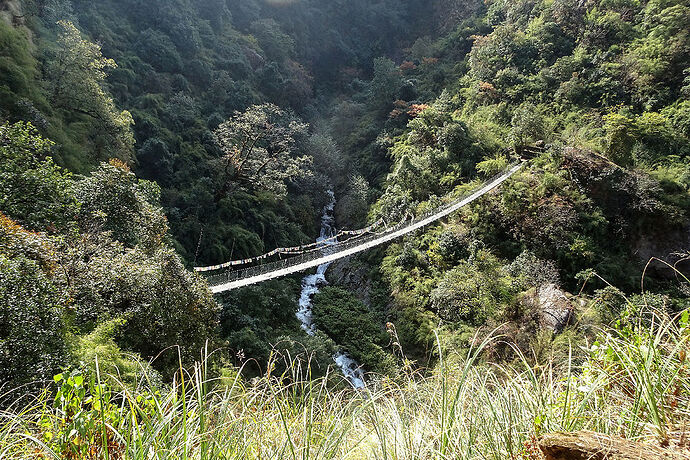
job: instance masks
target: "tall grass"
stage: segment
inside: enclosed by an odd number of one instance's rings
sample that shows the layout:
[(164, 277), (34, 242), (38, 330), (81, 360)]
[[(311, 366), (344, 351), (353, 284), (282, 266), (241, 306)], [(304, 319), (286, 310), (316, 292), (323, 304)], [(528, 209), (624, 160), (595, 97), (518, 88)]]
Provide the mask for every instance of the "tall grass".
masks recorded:
[[(78, 407), (84, 413), (65, 420), (65, 413), (45, 394), (21, 408), (15, 407), (0, 414), (0, 458), (202, 459), (457, 459), (537, 458), (529, 447), (541, 433), (584, 429), (664, 444), (672, 443), (690, 420), (690, 380), (687, 375), (688, 313), (671, 318), (652, 311), (634, 323), (601, 332), (590, 350), (572, 350), (569, 360), (536, 366), (522, 354), (515, 365), (481, 363), (482, 350), (502, 338), (491, 333), (464, 356), (445, 356), (434, 370), (424, 375), (410, 371), (401, 380), (374, 379), (364, 391), (333, 388), (333, 376), (310, 380), (308, 364), (296, 361), (278, 376), (270, 368), (264, 377), (248, 384), (238, 376), (229, 380), (209, 380), (206, 359), (189, 370), (181, 369), (168, 391), (132, 390), (111, 376), (109, 388), (98, 394), (99, 407), (94, 398)], [(59, 443), (57, 433), (73, 427), (75, 418), (91, 413), (90, 433), (67, 433)], [(74, 443), (91, 443), (77, 456), (68, 453)]]

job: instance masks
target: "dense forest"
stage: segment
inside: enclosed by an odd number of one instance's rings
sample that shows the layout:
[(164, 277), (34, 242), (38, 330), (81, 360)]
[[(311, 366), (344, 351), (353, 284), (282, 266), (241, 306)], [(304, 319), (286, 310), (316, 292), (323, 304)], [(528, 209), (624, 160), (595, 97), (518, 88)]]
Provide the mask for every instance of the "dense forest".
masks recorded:
[[(325, 429), (316, 458), (342, 458), (359, 444), (326, 421), (340, 418), (368, 443), (353, 458), (539, 458), (536, 438), (547, 432), (583, 429), (673, 445), (673, 435), (690, 420), (690, 382), (686, 374), (690, 273), (690, 3), (686, 0), (107, 0), (0, 0), (0, 405), (12, 422), (0, 430), (0, 451), (19, 458), (32, 449), (49, 449), (58, 458), (147, 458), (164, 451), (176, 458), (293, 458), (309, 458), (311, 431)], [(308, 334), (297, 317), (301, 274), (215, 295), (194, 267), (258, 256), (274, 249), (312, 243), (318, 237), (333, 190), (335, 227), (352, 230), (378, 222), (396, 223), (424, 214), (444, 201), (467, 193), (517, 160), (524, 166), (499, 188), (435, 224), (402, 239), (331, 265), (313, 301), (314, 334)], [(227, 416), (223, 404), (241, 414), (228, 423), (248, 424), (256, 407), (273, 414), (255, 422), (260, 436), (228, 435), (220, 422), (206, 435), (204, 425)], [(334, 353), (345, 352), (365, 370), (369, 399), (354, 391), (333, 365)], [(502, 400), (506, 406), (491, 413), (475, 408), (479, 432), (472, 434), (468, 420), (452, 425), (457, 401), (468, 406)], [(415, 417), (426, 421), (419, 432), (429, 446), (411, 435), (403, 447), (381, 437), (386, 430), (405, 430)], [(184, 411), (184, 442), (178, 441), (179, 424), (149, 426)], [(401, 420), (397, 428), (377, 425), (379, 413)], [(360, 402), (372, 427), (369, 432), (357, 424)], [(499, 439), (486, 434), (513, 425), (520, 428)], [(570, 398), (571, 384), (596, 389)], [(198, 429), (198, 439), (187, 438), (187, 420)], [(619, 420), (609, 413), (617, 406), (629, 408)], [(535, 411), (524, 401), (543, 394)], [(318, 405), (320, 417), (299, 412)], [(582, 412), (571, 424), (571, 403)]]

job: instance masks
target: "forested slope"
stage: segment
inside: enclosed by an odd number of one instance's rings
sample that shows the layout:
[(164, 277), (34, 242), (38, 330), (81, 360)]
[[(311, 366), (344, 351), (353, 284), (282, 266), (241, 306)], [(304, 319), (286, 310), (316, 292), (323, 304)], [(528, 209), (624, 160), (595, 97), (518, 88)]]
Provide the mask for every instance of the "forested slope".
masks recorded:
[[(368, 305), (381, 331), (386, 321), (396, 325), (404, 349), (419, 358), (436, 353), (434, 332), (440, 326), (449, 349), (469, 346), (474, 332), (489, 324), (502, 324), (520, 348), (550, 348), (560, 337), (544, 330), (544, 308), (552, 308), (547, 293), (554, 287), (582, 295), (562, 304), (576, 314), (570, 321), (580, 326), (568, 331), (581, 341), (589, 325), (615, 320), (627, 314), (623, 294), (656, 291), (653, 303), (673, 312), (687, 308), (687, 288), (670, 267), (654, 260), (640, 279), (650, 257), (660, 257), (686, 272), (689, 223), (689, 168), (689, 5), (684, 1), (558, 1), (491, 1), (472, 9), (466, 4), (454, 27), (419, 37), (400, 57), (377, 59), (371, 85), (336, 107), (332, 117), (333, 135), (347, 153), (361, 158), (356, 188), (370, 192), (345, 198), (340, 209), (341, 221), (364, 219), (364, 213), (352, 211), (351, 203), (375, 202), (369, 211), (370, 222), (381, 216), (400, 220), (412, 209), (415, 215), (433, 207), (438, 197), (466, 189), (466, 182), (495, 172), (508, 163), (510, 154), (537, 145), (542, 151), (502, 191), (469, 208), (445, 224), (350, 265), (336, 268), (331, 279), (351, 292), (331, 290), (318, 297), (316, 310), (325, 312), (318, 319), (334, 338), (347, 335), (349, 327), (329, 318), (359, 311), (357, 297)], [(346, 346), (372, 369), (382, 362), (371, 346), (355, 339)], [(371, 342), (382, 348), (390, 341), (384, 336), (371, 335)], [(496, 355), (512, 359), (509, 347)]]
[[(245, 362), (254, 374), (262, 370), (277, 343), (295, 355), (315, 353), (316, 374), (324, 372), (336, 347), (345, 348), (369, 370), (397, 376), (404, 362), (401, 352), (422, 364), (433, 364), (440, 350), (465, 349), (488, 326), (501, 325), (514, 342), (492, 350), (491, 358), (513, 360), (516, 349), (559, 350), (564, 338), (586, 343), (593, 329), (633, 314), (625, 297), (641, 294), (641, 273), (652, 255), (686, 270), (690, 204), (689, 6), (685, 0), (357, 1), (108, 0), (97, 2), (57, 0), (14, 2), (0, 1), (0, 91), (3, 252), (2, 290), (13, 299), (3, 317), (4, 350), (26, 349), (28, 358), (15, 362), (11, 352), (3, 354), (3, 382), (21, 383), (91, 359), (94, 346), (107, 351), (112, 362), (133, 371), (136, 356), (151, 359), (164, 352), (154, 365), (166, 378), (175, 372), (177, 356), (168, 349), (181, 344), (184, 364), (192, 361), (204, 342), (222, 349), (213, 365), (219, 375)], [(338, 226), (354, 228), (384, 217), (389, 222), (425, 212), (447, 194), (462, 193), (527, 149), (538, 153), (503, 189), (426, 232), (331, 269), (333, 286), (314, 299), (318, 336), (306, 337), (295, 318), (298, 281), (292, 277), (211, 299), (203, 280), (185, 270), (196, 264), (211, 264), (259, 254), (269, 249), (313, 241), (328, 187), (336, 190)], [(656, 261), (645, 274), (646, 302), (672, 313), (687, 308), (687, 282), (669, 267)], [(545, 328), (544, 304), (563, 298), (568, 320)], [(23, 320), (43, 325), (22, 333)], [(47, 349), (32, 348), (37, 333)]]
[[(552, 431), (595, 430), (669, 454), (687, 451), (690, 391), (687, 375), (690, 217), (690, 3), (677, 0), (0, 0), (0, 419), (0, 454), (15, 458), (337, 458), (543, 458), (539, 436)], [(312, 299), (316, 334), (303, 332), (296, 317), (299, 277), (288, 277), (213, 297), (194, 265), (219, 263), (315, 240), (328, 188), (336, 192), (336, 226), (352, 229), (380, 220), (392, 223), (425, 213), (445, 198), (460, 195), (520, 158), (525, 166), (500, 188), (432, 227), (328, 268), (329, 283)], [(345, 352), (367, 370), (367, 388), (355, 393), (332, 367), (335, 352)]]
[[(3, 335), (18, 338), (2, 345), (13, 356), (3, 368), (3, 381), (17, 383), (37, 377), (49, 378), (59, 367), (83, 361), (91, 339), (108, 349), (112, 359), (124, 366), (122, 349), (150, 360), (171, 346), (182, 345), (188, 361), (205, 338), (264, 361), (278, 336), (302, 336), (294, 316), (296, 287), (292, 279), (224, 300), (223, 312), (203, 288), (203, 282), (181, 268), (259, 254), (267, 249), (312, 241), (317, 233), (318, 219), (329, 183), (347, 177), (349, 165), (320, 120), (329, 102), (372, 73), (372, 59), (381, 54), (396, 54), (422, 11), (416, 2), (283, 2), (165, 1), (88, 2), (52, 1), (0, 2), (0, 117), (9, 124), (2, 126), (3, 194), (0, 204), (6, 229), (7, 263), (38, 263), (38, 272), (8, 266), (3, 291), (12, 299), (3, 319)], [(233, 149), (240, 136), (270, 163), (243, 162)], [(42, 251), (22, 249), (27, 231), (58, 255), (44, 264)], [(55, 295), (46, 311), (46, 295), (20, 287), (39, 280)], [(20, 353), (38, 332), (46, 337), (45, 348)], [(173, 351), (154, 365), (166, 374), (174, 365)], [(143, 340), (145, 325), (155, 325), (160, 339)], [(97, 184), (88, 199), (78, 191), (90, 180)], [(21, 315), (37, 325), (20, 334)], [(186, 324), (196, 330), (169, 330), (165, 324)], [(156, 286), (171, 283), (165, 296)], [(162, 252), (173, 265), (166, 269)], [(149, 266), (149, 275), (137, 271)]]

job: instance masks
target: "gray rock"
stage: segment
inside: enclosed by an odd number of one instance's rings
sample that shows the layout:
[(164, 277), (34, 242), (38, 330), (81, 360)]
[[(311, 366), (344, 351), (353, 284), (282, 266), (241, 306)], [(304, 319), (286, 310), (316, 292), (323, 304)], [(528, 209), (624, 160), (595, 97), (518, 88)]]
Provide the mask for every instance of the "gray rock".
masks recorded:
[(372, 286), (369, 277), (369, 269), (365, 264), (357, 263), (355, 258), (349, 257), (344, 259), (334, 262), (329, 268), (326, 274), (327, 278), (332, 285), (339, 286), (354, 293), (358, 299), (362, 301), (365, 305), (370, 306), (371, 294)]
[(537, 304), (540, 314), (542, 327), (558, 332), (568, 325), (572, 317), (574, 306), (564, 291), (560, 289), (554, 284), (545, 284), (538, 288), (537, 293)]
[(690, 272), (690, 263), (685, 260), (686, 254), (690, 249), (690, 226), (672, 231), (659, 232), (655, 235), (646, 235), (641, 237), (636, 241), (633, 249), (635, 255), (642, 266), (649, 264), (647, 268), (648, 273), (661, 277), (672, 279), (676, 278), (677, 274), (675, 270), (664, 263), (657, 260), (651, 260), (657, 258), (675, 267), (675, 269), (687, 276)]
[(559, 332), (571, 322), (575, 306), (566, 292), (558, 288), (558, 286), (552, 283), (548, 283), (540, 286), (525, 293), (521, 301), (530, 311), (531, 320), (538, 324), (539, 328), (549, 330), (555, 333)]

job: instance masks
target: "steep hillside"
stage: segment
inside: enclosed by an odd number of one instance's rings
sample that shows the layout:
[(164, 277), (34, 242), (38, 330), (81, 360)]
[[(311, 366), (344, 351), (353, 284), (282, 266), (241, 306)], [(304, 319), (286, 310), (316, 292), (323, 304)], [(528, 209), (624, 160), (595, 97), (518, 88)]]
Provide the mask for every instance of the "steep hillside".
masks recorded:
[[(37, 406), (7, 412), (8, 425), (0, 426), (0, 453), (48, 446), (67, 458), (99, 458), (113, 446), (115, 458), (144, 458), (161, 452), (207, 458), (264, 457), (264, 444), (276, 458), (310, 456), (313, 441), (327, 459), (352, 450), (365, 457), (539, 458), (537, 437), (547, 430), (597, 430), (672, 447), (688, 419), (687, 341), (690, 276), (690, 6), (686, 0), (79, 0), (0, 0), (0, 389), (0, 408), (49, 389)], [(425, 213), (446, 199), (466, 193), (516, 160), (525, 166), (501, 187), (426, 230), (322, 270), (303, 290), (316, 328), (302, 327), (296, 316), (301, 278), (292, 276), (212, 297), (205, 280), (190, 267), (256, 256), (273, 249), (313, 242), (323, 228), (355, 229), (380, 221), (391, 225)], [(368, 371), (365, 397), (332, 390), (348, 386), (332, 370), (334, 356), (348, 356)], [(191, 374), (196, 398), (192, 404), (187, 390)], [(204, 446), (215, 443), (217, 456), (206, 455)], [(253, 421), (261, 433), (242, 431)], [(506, 426), (520, 429), (495, 436)]]
[[(152, 359), (169, 345), (197, 346), (198, 331), (216, 344), (228, 343), (233, 350), (245, 349), (262, 363), (270, 355), (270, 344), (282, 337), (301, 339), (302, 333), (294, 316), (296, 292), (295, 280), (285, 280), (223, 300), (224, 309), (219, 313), (215, 303), (194, 306), (201, 279), (188, 278), (192, 285), (177, 292), (178, 303), (206, 317), (202, 325), (190, 320), (197, 332), (168, 331), (162, 324), (160, 341), (140, 342), (132, 331), (144, 325), (142, 313), (158, 306), (169, 315), (177, 308), (162, 301), (150, 283), (165, 282), (165, 269), (151, 278), (127, 275), (139, 262), (160, 265), (149, 259), (152, 246), (166, 252), (174, 247), (184, 265), (212, 263), (259, 254), (269, 249), (312, 241), (317, 232), (318, 218), (329, 182), (341, 182), (349, 167), (321, 121), (326, 104), (372, 73), (372, 59), (382, 53), (398, 54), (421, 11), (418, 2), (347, 2), (341, 5), (319, 2), (226, 2), (222, 1), (122, 2), (38, 1), (2, 2), (0, 62), (0, 117), (9, 124), (3, 125), (3, 193), (0, 208), (8, 226), (8, 244), (24, 232), (37, 231), (48, 247), (63, 248), (85, 244), (90, 248), (60, 257), (41, 275), (60, 295), (44, 331), (60, 343), (59, 337), (83, 340), (91, 333), (114, 347), (112, 359), (121, 359), (118, 348)], [(8, 363), (2, 381), (20, 382), (40, 375), (46, 377), (64, 365), (82, 360), (83, 346), (62, 346), (31, 352), (24, 373), (15, 373)], [(268, 163), (236, 161), (234, 146), (242, 135)], [(140, 212), (156, 214), (155, 244), (139, 238)], [(88, 200), (74, 191), (89, 178), (108, 182)], [(122, 256), (138, 258), (133, 267), (120, 268), (121, 285), (113, 286), (115, 273), (95, 268), (120, 265)], [(17, 311), (44, 304), (45, 297), (18, 298)], [(13, 264), (23, 257), (40, 262), (37, 253), (6, 252)], [(171, 370), (169, 358), (158, 359), (157, 369), (165, 373)], [(5, 317), (6, 331), (15, 331), (17, 316)], [(22, 283), (11, 277), (4, 280), (12, 291)], [(149, 181), (137, 186), (131, 171)], [(71, 275), (74, 265), (84, 266), (78, 275)], [(30, 194), (32, 187), (46, 188), (42, 193)], [(82, 216), (103, 216), (103, 223)], [(274, 289), (283, 295), (279, 300), (271, 295)], [(116, 219), (119, 229), (107, 219)]]
[[(352, 193), (342, 200), (339, 213), (343, 222), (364, 223), (368, 201), (370, 223), (381, 217), (394, 220), (425, 212), (440, 197), (465, 190), (467, 182), (496, 172), (527, 147), (539, 152), (524, 171), (497, 193), (417, 238), (410, 238), (377, 255), (371, 253), (350, 268), (333, 273), (333, 281), (352, 290), (369, 304), (382, 330), (387, 321), (397, 325), (404, 348), (423, 360), (436, 351), (434, 331), (441, 325), (449, 347), (468, 346), (473, 332), (488, 324), (507, 324), (517, 345), (525, 350), (539, 342), (540, 307), (524, 300), (525, 292), (553, 284), (569, 292), (595, 294), (610, 283), (628, 293), (653, 288), (670, 311), (687, 308), (686, 288), (675, 284), (678, 274), (663, 262), (652, 260), (641, 285), (641, 274), (653, 256), (687, 272), (690, 160), (688, 81), (690, 41), (687, 28), (690, 8), (684, 1), (556, 1), (489, 2), (477, 9), (466, 8), (456, 25), (438, 36), (421, 37), (396, 60), (378, 59), (371, 86), (336, 108), (332, 118), (332, 132), (345, 152), (363, 157)], [(339, 304), (345, 318), (353, 307), (347, 293), (323, 299), (328, 312)], [(610, 304), (595, 322), (616, 319), (621, 309)], [(348, 279), (371, 278), (363, 290)], [(335, 340), (345, 331), (330, 333)], [(371, 300), (372, 285), (379, 293)], [(347, 123), (351, 116), (362, 122)]]

